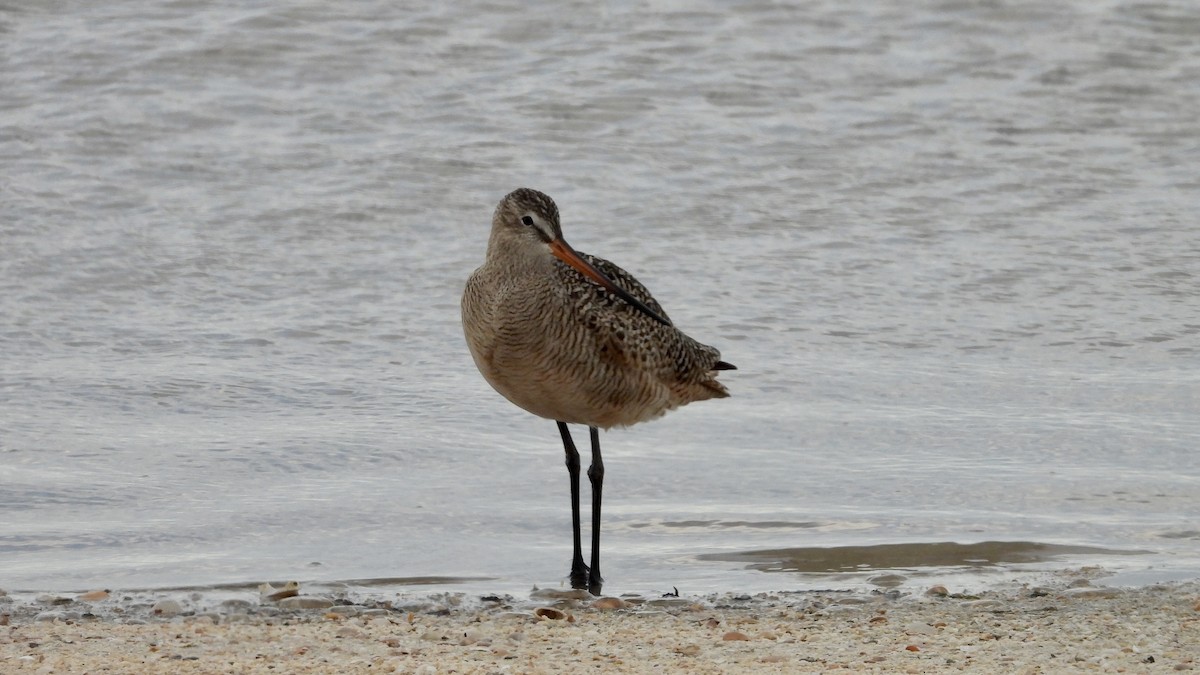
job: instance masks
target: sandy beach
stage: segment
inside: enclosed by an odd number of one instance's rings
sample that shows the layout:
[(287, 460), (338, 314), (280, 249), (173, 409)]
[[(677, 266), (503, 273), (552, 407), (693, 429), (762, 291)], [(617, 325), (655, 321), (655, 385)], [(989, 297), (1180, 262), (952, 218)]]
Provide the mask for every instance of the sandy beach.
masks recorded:
[(666, 597), (591, 598), (576, 591), (536, 590), (522, 598), (444, 593), (358, 597), (287, 589), (275, 601), (252, 590), (239, 594), (94, 592), (77, 595), (0, 595), (0, 672), (9, 673), (500, 673), (604, 672), (626, 673), (963, 672), (1029, 673), (1190, 671), (1200, 667), (1200, 581), (1124, 589), (1103, 587), (1092, 570), (1062, 572), (1042, 586), (1021, 585), (966, 595), (934, 584), (921, 593), (832, 591)]

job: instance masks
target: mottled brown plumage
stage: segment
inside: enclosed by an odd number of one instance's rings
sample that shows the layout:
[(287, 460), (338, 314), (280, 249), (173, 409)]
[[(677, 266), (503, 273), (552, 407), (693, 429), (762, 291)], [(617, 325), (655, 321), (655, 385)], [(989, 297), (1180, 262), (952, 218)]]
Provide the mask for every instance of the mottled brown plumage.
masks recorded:
[[(716, 379), (716, 371), (734, 368), (721, 360), (719, 352), (690, 338), (672, 324), (662, 307), (632, 275), (607, 260), (574, 251), (563, 239), (556, 204), (542, 192), (521, 188), (504, 197), (495, 210), (485, 263), (469, 279), (462, 298), (462, 320), (468, 345), (479, 371), (500, 394), (530, 413), (558, 421), (571, 477), (574, 550), (571, 579), (573, 586), (600, 593), (599, 556), (600, 505), (603, 470), (597, 428), (632, 425), (691, 402), (729, 396), (727, 389)], [(579, 456), (565, 424), (588, 424), (592, 443), (592, 464), (588, 472), (593, 490), (591, 567), (583, 564), (579, 518)]]
[[(498, 392), (527, 411), (549, 419), (604, 428), (625, 426), (654, 418), (689, 402), (728, 396), (726, 388), (714, 378), (715, 371), (723, 366), (718, 350), (695, 341), (669, 323), (661, 324), (553, 255), (545, 237), (561, 238), (557, 208), (547, 195), (523, 188), (504, 197), (495, 211), (486, 262), (469, 278), (462, 301), (463, 323), (469, 348), (481, 373)], [(633, 276), (608, 260), (580, 253), (581, 257), (635, 298), (669, 322), (661, 306)], [(521, 217), (533, 217), (548, 227), (522, 224)]]

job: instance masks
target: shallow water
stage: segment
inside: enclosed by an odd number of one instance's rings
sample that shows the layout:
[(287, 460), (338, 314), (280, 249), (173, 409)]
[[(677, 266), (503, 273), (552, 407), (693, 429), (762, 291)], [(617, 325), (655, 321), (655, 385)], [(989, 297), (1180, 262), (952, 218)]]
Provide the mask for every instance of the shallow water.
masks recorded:
[[(605, 434), (604, 570), (610, 590), (784, 588), (827, 583), (800, 573), (766, 574), (728, 556), (762, 550), (1006, 541), (1148, 553), (1110, 556), (1064, 552), (1055, 565), (1102, 564), (1139, 580), (1200, 575), (1200, 278), (1200, 238), (1193, 222), (1200, 197), (1200, 11), (1188, 3), (796, 3), (456, 4), (416, 11), (389, 3), (297, 3), (276, 7), (184, 2), (0, 8), (0, 588), (180, 587), (294, 578), (316, 581), (445, 577), (456, 588), (517, 589), (562, 583), (570, 559), (566, 477), (555, 427), (507, 404), (476, 373), (461, 337), (457, 300), (466, 276), (482, 261), (492, 207), (509, 189), (526, 184), (555, 196), (574, 247), (618, 261), (649, 286), (680, 326), (740, 367), (723, 375), (734, 398), (690, 406), (651, 424)], [(927, 568), (953, 571), (931, 555)]]

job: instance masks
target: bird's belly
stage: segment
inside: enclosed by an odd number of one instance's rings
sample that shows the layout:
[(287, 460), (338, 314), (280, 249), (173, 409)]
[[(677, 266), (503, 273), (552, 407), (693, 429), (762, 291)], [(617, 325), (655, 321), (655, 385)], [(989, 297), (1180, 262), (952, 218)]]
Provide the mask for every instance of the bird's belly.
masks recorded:
[(512, 403), (535, 415), (564, 422), (607, 428), (630, 425), (658, 417), (676, 406), (668, 389), (648, 374), (628, 371), (613, 367), (586, 367), (576, 363), (558, 363), (520, 351), (516, 353), (499, 347), (484, 358), (476, 357), (477, 365), (489, 384)]

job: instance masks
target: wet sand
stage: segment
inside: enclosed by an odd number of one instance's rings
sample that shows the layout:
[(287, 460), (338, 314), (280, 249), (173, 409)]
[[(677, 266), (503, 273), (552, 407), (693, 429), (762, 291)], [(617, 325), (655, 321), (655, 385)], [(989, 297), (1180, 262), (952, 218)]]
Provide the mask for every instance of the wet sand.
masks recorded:
[(268, 592), (136, 594), (94, 592), (85, 596), (0, 596), (0, 672), (27, 673), (345, 673), (368, 672), (439, 673), (664, 672), (673, 673), (868, 672), (1173, 672), (1200, 669), (1200, 580), (1121, 590), (1093, 584), (1098, 571), (1086, 568), (1056, 575), (1043, 586), (1016, 585), (967, 596), (935, 585), (923, 592), (782, 592), (750, 596), (726, 594), (691, 597), (634, 597), (593, 599), (574, 591), (535, 591), (523, 598), (439, 593), (382, 597), (278, 589), (285, 599), (268, 599)]

